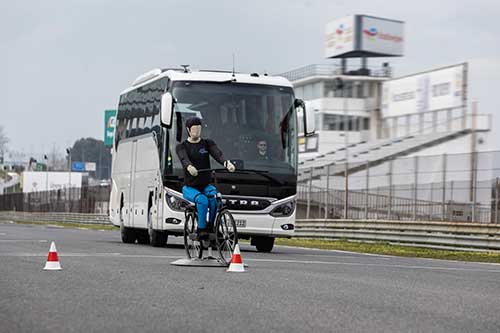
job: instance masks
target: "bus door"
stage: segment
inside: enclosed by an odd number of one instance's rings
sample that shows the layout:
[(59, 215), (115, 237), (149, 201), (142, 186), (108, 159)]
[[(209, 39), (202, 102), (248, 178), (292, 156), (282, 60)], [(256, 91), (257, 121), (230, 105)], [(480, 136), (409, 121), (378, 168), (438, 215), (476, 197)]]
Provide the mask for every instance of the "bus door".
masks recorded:
[(135, 192), (136, 188), (135, 179), (137, 151), (137, 140), (133, 140), (132, 144), (130, 164), (129, 187), (129, 208), (130, 214), (129, 225), (134, 228), (135, 224), (135, 217), (137, 213), (137, 208), (135, 202)]

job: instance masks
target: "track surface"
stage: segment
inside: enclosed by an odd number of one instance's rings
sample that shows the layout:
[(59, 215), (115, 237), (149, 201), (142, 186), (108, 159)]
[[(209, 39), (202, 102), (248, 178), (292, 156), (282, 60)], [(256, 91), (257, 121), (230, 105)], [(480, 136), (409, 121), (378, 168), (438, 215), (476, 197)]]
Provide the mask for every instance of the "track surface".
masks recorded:
[[(121, 244), (118, 231), (98, 231), (0, 223), (0, 326), (2, 332), (90, 332), (94, 331), (159, 332), (236, 332), (285, 331), (289, 332), (320, 331), (353, 331), (376, 332), (399, 331), (500, 332), (500, 265), (495, 265), (393, 257), (277, 247), (269, 254), (256, 253), (253, 247), (242, 245), (242, 258), (249, 266), (245, 274), (228, 273), (222, 268), (176, 267), (168, 263), (185, 256), (179, 238), (170, 238), (167, 248)], [(63, 271), (42, 271), (52, 239), (56, 242)]]

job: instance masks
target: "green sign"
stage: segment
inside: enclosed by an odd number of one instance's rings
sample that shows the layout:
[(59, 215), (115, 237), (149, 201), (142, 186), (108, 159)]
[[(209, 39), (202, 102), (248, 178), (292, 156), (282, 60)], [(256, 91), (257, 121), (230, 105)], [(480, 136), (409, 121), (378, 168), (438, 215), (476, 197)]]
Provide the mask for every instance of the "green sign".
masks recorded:
[(113, 145), (114, 133), (116, 117), (116, 110), (105, 110), (105, 114), (104, 133), (104, 145), (108, 147), (112, 147)]

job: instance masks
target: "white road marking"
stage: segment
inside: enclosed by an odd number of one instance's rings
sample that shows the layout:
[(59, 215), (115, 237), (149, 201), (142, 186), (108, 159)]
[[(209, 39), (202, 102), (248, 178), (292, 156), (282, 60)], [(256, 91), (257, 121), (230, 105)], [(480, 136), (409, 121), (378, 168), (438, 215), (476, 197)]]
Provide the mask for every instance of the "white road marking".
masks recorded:
[[(243, 261), (270, 263), (285, 263), (302, 264), (325, 265), (329, 265), (333, 266), (337, 265), (350, 266), (358, 266), (384, 268), (398, 268), (416, 270), (414, 269), (431, 270), (458, 271), (473, 272), (500, 273), (500, 270), (473, 268), (447, 267), (437, 266), (424, 266), (414, 265), (392, 264), (361, 263), (351, 262), (325, 261), (311, 261), (299, 260), (277, 259), (267, 259), (247, 258)], [(59, 257), (89, 257), (130, 258), (175, 259), (179, 259), (180, 255), (151, 255), (133, 254), (111, 253), (59, 253)], [(25, 253), (18, 252), (14, 253), (0, 253), (0, 257), (45, 257), (47, 253)]]
[(46, 240), (35, 240), (21, 239), (23, 240), (15, 239), (0, 239), (0, 242), (37, 242), (44, 243), (49, 242)]
[(5, 233), (0, 233), (0, 236), (4, 236), (8, 234)]
[[(61, 257), (102, 257), (125, 258), (169, 258), (167, 259), (174, 258), (178, 258), (181, 256), (167, 255), (136, 255), (132, 254), (110, 253), (62, 253), (58, 250), (58, 256)], [(47, 256), (47, 253), (32, 253), (14, 252), (9, 253), (0, 253), (0, 257), (43, 257)]]
[(314, 264), (327, 265), (335, 265), (358, 266), (367, 266), (383, 268), (398, 268), (415, 269), (438, 270), (461, 271), (481, 272), (485, 272), (500, 273), (500, 270), (465, 268), (446, 267), (432, 266), (403, 265), (397, 264), (389, 264), (353, 263), (345, 262), (323, 261), (312, 261), (292, 260), (258, 259), (254, 259), (250, 258), (243, 261), (269, 262), (282, 263)]
[[(382, 259), (389, 259), (393, 258), (406, 259), (413, 259), (433, 261), (443, 262), (458, 263), (469, 263), (485, 265), (489, 265), (500, 266), (500, 263), (477, 262), (471, 261), (465, 261), (445, 259), (430, 258), (420, 257), (409, 257), (393, 255), (387, 255), (366, 253), (349, 251), (341, 250), (335, 250), (321, 249), (301, 247), (287, 246), (283, 245), (279, 245), (279, 247), (284, 247), (292, 249), (299, 249), (311, 251), (320, 251), (333, 253), (337, 252), (356, 255), (369, 256), (378, 257)], [(306, 255), (303, 256), (324, 256), (328, 257), (328, 255), (314, 255), (316, 254)], [(302, 255), (300, 254), (292, 253), (295, 255)], [(499, 251), (495, 250), (494, 253)]]

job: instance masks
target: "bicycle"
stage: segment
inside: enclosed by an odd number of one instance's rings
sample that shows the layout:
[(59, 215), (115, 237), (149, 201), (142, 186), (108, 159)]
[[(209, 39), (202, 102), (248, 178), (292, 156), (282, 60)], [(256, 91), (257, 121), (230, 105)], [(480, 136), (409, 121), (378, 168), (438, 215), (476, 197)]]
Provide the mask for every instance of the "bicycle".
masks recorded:
[[(189, 202), (185, 210), (184, 237), (184, 246), (189, 259), (202, 259), (203, 252), (205, 248), (210, 249), (215, 247), (219, 253), (220, 258), (224, 264), (229, 265), (235, 246), (238, 242), (238, 238), (236, 226), (233, 216), (223, 202), (221, 194), (217, 193), (215, 196), (217, 212), (215, 220), (214, 230), (209, 230), (208, 239), (200, 239), (196, 233), (198, 225), (198, 216), (196, 203)], [(197, 172), (212, 172), (215, 177), (215, 172), (226, 171), (226, 169), (202, 169)], [(214, 196), (206, 196), (211, 199)], [(209, 255), (211, 254), (209, 250)]]

